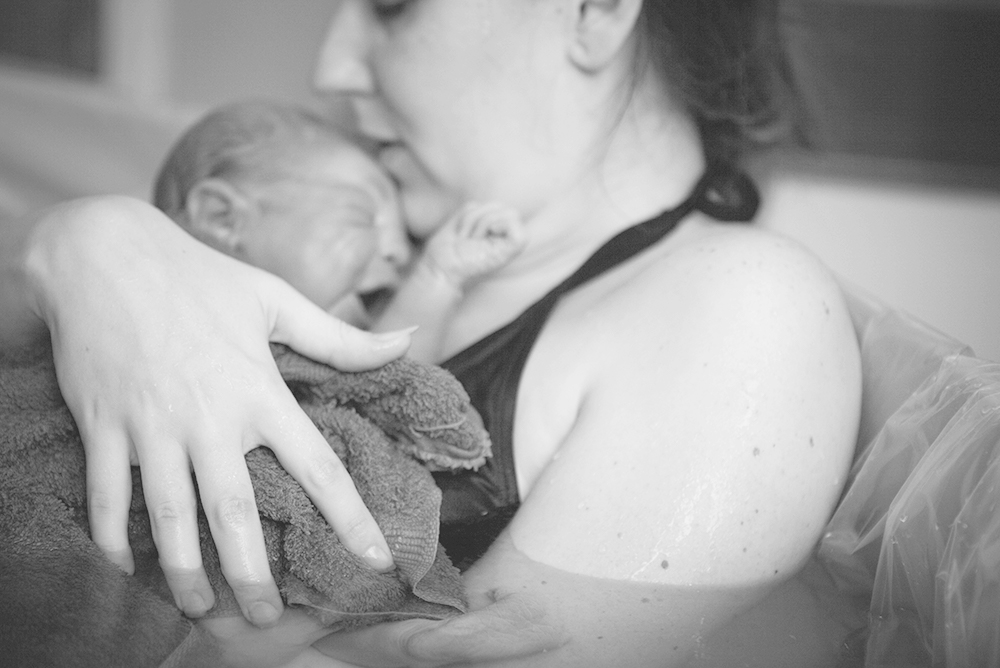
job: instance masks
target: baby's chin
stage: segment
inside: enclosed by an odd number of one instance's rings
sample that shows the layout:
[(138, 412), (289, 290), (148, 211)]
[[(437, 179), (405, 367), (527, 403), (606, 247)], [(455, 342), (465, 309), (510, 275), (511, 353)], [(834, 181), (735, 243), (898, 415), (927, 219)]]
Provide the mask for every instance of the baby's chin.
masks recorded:
[(373, 318), (366, 308), (358, 293), (350, 293), (332, 306), (326, 311), (331, 315), (345, 322), (358, 328), (367, 330), (370, 329), (373, 323)]

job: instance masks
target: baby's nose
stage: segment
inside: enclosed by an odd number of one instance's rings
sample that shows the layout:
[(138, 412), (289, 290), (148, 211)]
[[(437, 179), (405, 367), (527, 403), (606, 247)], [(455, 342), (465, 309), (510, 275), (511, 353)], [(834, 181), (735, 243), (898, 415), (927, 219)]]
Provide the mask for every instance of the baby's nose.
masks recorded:
[(397, 226), (388, 226), (382, 230), (380, 235), (379, 254), (383, 260), (398, 271), (408, 266), (413, 254), (413, 247), (401, 224)]
[(387, 183), (384, 192), (388, 200), (381, 206), (376, 214), (375, 223), (377, 234), (377, 254), (382, 261), (395, 268), (398, 273), (408, 266), (413, 256), (413, 245), (407, 233), (397, 195), (393, 185)]

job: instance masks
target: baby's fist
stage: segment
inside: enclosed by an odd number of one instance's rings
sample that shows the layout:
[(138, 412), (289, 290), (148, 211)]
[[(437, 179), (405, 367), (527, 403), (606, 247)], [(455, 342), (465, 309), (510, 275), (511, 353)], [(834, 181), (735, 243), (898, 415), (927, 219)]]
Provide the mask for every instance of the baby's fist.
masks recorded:
[(518, 212), (511, 208), (497, 203), (469, 203), (464, 206), (449, 219), (428, 241), (425, 250), (424, 260), (432, 264), (435, 269), (459, 285), (502, 267), (511, 261), (523, 248), (527, 240), (523, 223)]

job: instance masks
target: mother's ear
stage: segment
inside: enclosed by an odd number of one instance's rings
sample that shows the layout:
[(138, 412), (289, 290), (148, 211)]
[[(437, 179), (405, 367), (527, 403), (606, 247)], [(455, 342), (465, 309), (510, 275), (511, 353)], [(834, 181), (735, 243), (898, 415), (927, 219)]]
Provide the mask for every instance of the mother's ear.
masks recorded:
[(251, 218), (257, 214), (255, 205), (241, 191), (225, 180), (217, 178), (206, 178), (198, 182), (189, 190), (186, 200), (186, 211), (189, 232), (198, 239), (223, 252), (239, 258), (242, 251), (244, 233)]
[[(570, 58), (574, 64), (586, 71), (597, 71), (607, 65), (621, 50), (634, 30), (644, 0), (573, 0), (575, 27), (574, 36), (570, 49)], [(688, 2), (693, 0), (674, 0), (682, 2)]]

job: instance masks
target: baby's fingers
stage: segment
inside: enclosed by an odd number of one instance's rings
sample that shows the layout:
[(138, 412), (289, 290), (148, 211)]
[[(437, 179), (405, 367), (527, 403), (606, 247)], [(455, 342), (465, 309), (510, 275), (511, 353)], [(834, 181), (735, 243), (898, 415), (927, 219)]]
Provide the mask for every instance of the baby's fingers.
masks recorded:
[(519, 214), (512, 209), (506, 209), (490, 215), (485, 222), (488, 229), (487, 236), (495, 239), (499, 238), (504, 240), (506, 246), (513, 251), (520, 251), (528, 240), (523, 222)]
[(499, 241), (512, 246), (519, 246), (525, 239), (524, 226), (519, 213), (513, 208), (496, 203), (491, 203), (478, 206), (473, 212), (474, 216), (468, 228), (468, 237), (473, 238)]

